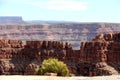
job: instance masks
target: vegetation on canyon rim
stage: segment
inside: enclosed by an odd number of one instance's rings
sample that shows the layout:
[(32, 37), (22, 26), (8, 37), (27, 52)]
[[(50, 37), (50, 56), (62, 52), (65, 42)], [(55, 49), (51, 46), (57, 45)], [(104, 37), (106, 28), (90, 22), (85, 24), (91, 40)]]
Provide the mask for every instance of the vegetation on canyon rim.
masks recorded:
[(69, 76), (70, 75), (69, 70), (66, 64), (61, 61), (58, 61), (58, 59), (51, 58), (47, 60), (45, 60), (42, 62), (42, 66), (41, 67), (36, 69), (35, 74), (40, 75), (44, 75), (46, 73), (57, 73), (57, 76)]

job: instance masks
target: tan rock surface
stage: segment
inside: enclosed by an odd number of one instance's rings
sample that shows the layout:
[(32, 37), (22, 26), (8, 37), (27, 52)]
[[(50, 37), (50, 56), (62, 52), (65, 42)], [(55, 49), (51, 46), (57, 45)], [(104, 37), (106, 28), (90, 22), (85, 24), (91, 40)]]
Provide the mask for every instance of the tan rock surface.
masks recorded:
[(116, 75), (118, 76), (105, 76), (91, 77), (79, 77), (81, 76), (73, 77), (62, 77), (48, 76), (21, 76), (15, 75), (17, 76), (0, 76), (0, 80), (120, 80), (120, 76)]

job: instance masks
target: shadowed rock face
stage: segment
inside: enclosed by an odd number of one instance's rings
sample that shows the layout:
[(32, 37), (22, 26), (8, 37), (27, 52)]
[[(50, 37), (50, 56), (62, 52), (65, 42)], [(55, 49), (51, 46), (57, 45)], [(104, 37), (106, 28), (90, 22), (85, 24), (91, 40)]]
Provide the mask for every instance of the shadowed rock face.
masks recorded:
[(6, 74), (4, 75), (11, 74), (16, 74), (23, 75), (21, 74), (29, 75), (33, 75), (36, 68), (41, 66), (42, 61), (45, 59), (51, 58), (56, 58), (66, 63), (68, 66), (71, 72), (77, 75), (90, 76), (107, 75), (111, 75), (120, 73), (120, 44), (119, 38), (120, 40), (120, 33), (116, 33), (114, 34), (102, 34), (97, 36), (90, 42), (85, 42), (81, 43), (81, 49), (79, 50), (73, 50), (71, 44), (67, 43), (63, 43), (58, 41), (26, 41), (26, 45), (23, 45), (22, 41), (17, 40), (1, 39), (0, 40), (0, 74)]

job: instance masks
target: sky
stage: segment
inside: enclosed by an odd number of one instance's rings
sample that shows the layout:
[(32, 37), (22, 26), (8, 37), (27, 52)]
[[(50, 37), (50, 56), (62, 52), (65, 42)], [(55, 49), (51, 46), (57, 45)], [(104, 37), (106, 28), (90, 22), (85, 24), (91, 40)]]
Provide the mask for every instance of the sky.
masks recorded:
[(120, 23), (120, 0), (0, 0), (0, 16), (22, 16), (23, 20), (40, 20), (47, 21), (45, 20), (62, 21), (66, 21), (83, 22), (107, 22)]

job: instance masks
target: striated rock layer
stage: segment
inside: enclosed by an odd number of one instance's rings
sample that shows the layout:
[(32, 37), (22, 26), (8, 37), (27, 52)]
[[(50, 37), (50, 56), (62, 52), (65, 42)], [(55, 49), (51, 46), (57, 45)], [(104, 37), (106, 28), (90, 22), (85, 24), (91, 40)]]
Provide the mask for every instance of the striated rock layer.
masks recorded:
[(79, 66), (80, 73), (81, 75), (84, 71), (85, 75), (106, 75), (119, 74), (120, 72), (120, 57), (119, 59), (120, 55), (120, 33), (116, 33), (114, 34), (103, 34), (105, 35), (101, 34), (99, 35), (94, 38), (93, 41), (89, 42), (85, 42), (81, 43), (80, 57), (79, 57), (80, 59), (79, 64), (80, 68)]
[(113, 34), (102, 34), (97, 36), (90, 42), (82, 42), (81, 45), (80, 50), (73, 50), (71, 44), (67, 43), (60, 42), (56, 41), (26, 41), (26, 45), (23, 44), (22, 41), (17, 40), (1, 39), (0, 40), (0, 74), (5, 75), (9, 74), (30, 75), (34, 75), (34, 72), (36, 68), (41, 66), (42, 61), (45, 59), (51, 58), (56, 58), (60, 60), (65, 62), (68, 66), (71, 72), (77, 75), (89, 76), (108, 75), (119, 74), (120, 72), (120, 33), (115, 33)]
[(120, 31), (120, 24), (118, 23), (74, 23), (68, 22), (64, 23), (65, 22), (61, 23), (26, 23), (16, 24), (10, 23), (4, 24), (0, 24), (0, 38), (7, 39), (16, 39), (25, 41), (28, 40), (37, 40), (35, 41), (42, 40), (53, 40), (57, 41), (68, 42), (72, 44), (73, 48), (74, 49), (78, 50), (80, 45), (79, 43), (82, 42), (91, 41), (94, 37), (95, 36), (102, 33), (102, 34), (118, 32)]

